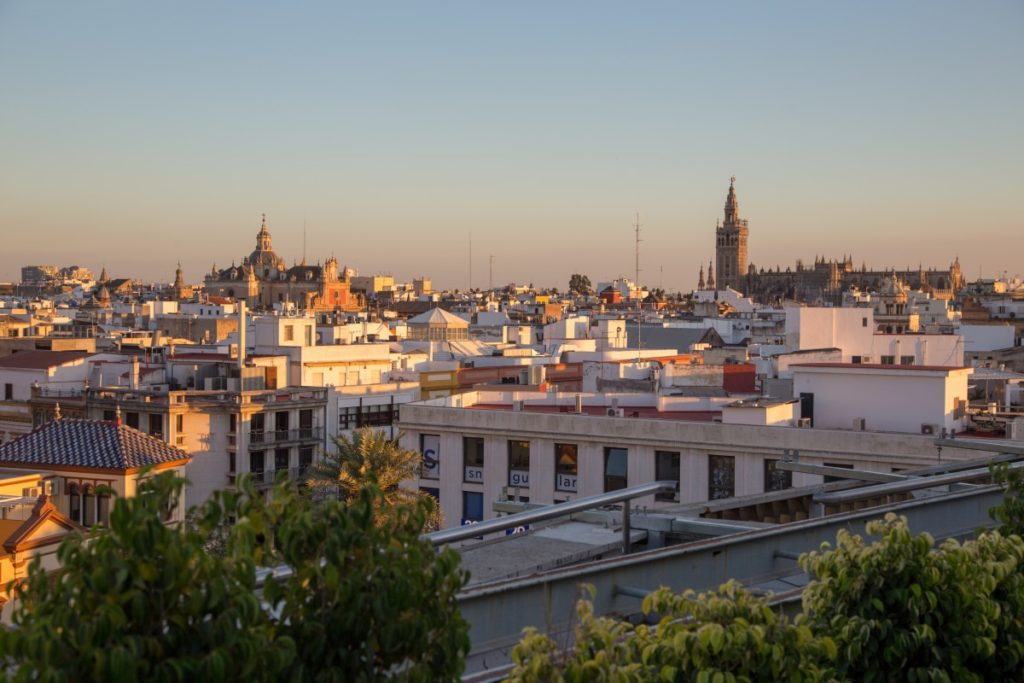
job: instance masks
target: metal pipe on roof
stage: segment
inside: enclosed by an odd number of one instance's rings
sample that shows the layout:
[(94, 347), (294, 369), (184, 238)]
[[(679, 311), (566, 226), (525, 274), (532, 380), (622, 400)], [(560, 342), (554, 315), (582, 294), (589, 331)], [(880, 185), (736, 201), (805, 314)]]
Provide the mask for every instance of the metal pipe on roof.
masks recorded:
[(591, 509), (665, 491), (675, 491), (676, 481), (659, 481), (577, 499), (535, 510), (530, 510), (470, 525), (425, 534), (421, 537), (436, 546), (474, 538), (528, 524), (566, 516)]
[(1016, 443), (1000, 439), (973, 439), (951, 438), (940, 438), (935, 440), (936, 445), (940, 447), (945, 447), (1001, 453), (1019, 455), (1024, 455), (1024, 443)]
[[(926, 477), (913, 477), (905, 480), (880, 484), (833, 492), (815, 494), (813, 498), (814, 503), (827, 504), (838, 504), (891, 494), (908, 492), (921, 489), (959, 483), (987, 477), (991, 474), (989, 468), (985, 467), (966, 471), (935, 475)], [(1017, 462), (1008, 466), (1012, 469), (1019, 469), (1024, 468), (1024, 462)]]

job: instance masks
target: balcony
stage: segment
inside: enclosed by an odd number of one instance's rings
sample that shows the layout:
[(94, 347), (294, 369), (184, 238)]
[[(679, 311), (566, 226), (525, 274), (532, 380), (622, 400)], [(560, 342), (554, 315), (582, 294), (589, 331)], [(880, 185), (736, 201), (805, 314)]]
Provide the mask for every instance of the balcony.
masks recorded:
[(286, 430), (258, 431), (251, 431), (249, 435), (249, 445), (291, 443), (298, 442), (322, 442), (324, 431), (322, 427), (311, 427)]
[[(276, 482), (276, 478), (279, 472), (287, 472), (287, 478), (296, 482), (300, 482), (304, 479), (307, 467), (289, 467), (291, 468), (276, 470), (272, 469), (259, 472), (252, 472), (248, 473), (257, 488), (264, 488), (272, 486)], [(232, 471), (228, 473), (230, 485), (234, 485), (240, 473)]]

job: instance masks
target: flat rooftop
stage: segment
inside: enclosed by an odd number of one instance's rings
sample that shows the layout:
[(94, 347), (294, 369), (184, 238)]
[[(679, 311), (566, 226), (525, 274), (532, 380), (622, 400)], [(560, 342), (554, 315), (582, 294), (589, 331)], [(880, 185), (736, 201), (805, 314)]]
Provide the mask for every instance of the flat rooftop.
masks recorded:
[[(631, 417), (647, 419), (656, 419), (703, 422), (711, 422), (714, 418), (722, 416), (719, 410), (667, 411), (658, 410), (656, 406), (615, 406), (609, 405), (584, 405), (580, 414), (591, 416), (608, 417), (609, 411), (617, 408), (623, 411), (623, 416), (627, 418)], [(564, 405), (536, 405), (526, 404), (517, 412), (560, 414), (577, 414), (574, 406)], [(479, 403), (471, 406), (465, 406), (470, 409), (504, 411), (514, 411), (512, 404), (488, 403)]]

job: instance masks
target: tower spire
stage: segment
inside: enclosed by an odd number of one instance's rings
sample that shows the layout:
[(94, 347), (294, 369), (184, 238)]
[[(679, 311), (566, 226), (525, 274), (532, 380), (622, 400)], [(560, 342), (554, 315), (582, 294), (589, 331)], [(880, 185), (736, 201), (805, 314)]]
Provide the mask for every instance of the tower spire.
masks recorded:
[(732, 176), (730, 180), (730, 184), (725, 205), (725, 220), (726, 224), (735, 223), (739, 216), (739, 209), (735, 189), (736, 176)]

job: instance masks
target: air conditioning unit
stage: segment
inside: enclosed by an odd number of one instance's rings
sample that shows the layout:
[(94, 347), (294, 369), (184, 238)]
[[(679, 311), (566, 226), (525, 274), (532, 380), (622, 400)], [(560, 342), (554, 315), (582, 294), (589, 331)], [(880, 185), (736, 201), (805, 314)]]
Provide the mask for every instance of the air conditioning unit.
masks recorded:
[(812, 428), (812, 419), (808, 417), (803, 417), (798, 419), (797, 424), (797, 428)]
[(874, 362), (872, 356), (868, 355), (865, 355), (861, 357), (861, 363), (864, 364), (869, 364)]
[(611, 417), (615, 417), (617, 413), (617, 409), (613, 407), (609, 407), (607, 410), (607, 416)]
[(853, 419), (853, 429), (856, 431), (862, 431), (866, 430), (866, 419), (861, 417)]
[(931, 424), (923, 423), (920, 427), (920, 433), (923, 435), (927, 435), (931, 436), (936, 434), (939, 430), (939, 426), (935, 424)]
[(524, 408), (524, 400), (514, 400), (512, 403), (512, 407), (513, 411), (521, 412)]

